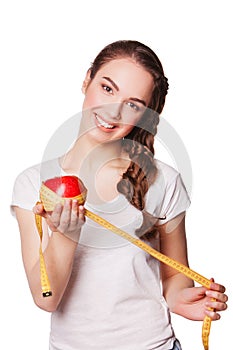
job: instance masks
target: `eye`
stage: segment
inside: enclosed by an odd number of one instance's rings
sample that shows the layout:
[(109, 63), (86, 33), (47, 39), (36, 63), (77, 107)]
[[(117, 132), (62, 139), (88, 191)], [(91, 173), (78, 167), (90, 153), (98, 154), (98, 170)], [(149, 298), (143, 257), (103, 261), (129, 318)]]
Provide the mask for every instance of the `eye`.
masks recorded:
[(112, 88), (107, 85), (102, 84), (102, 87), (107, 93), (112, 94), (113, 94), (113, 92)]
[(131, 103), (130, 101), (126, 103), (129, 107), (137, 112), (140, 111), (140, 107), (132, 102)]

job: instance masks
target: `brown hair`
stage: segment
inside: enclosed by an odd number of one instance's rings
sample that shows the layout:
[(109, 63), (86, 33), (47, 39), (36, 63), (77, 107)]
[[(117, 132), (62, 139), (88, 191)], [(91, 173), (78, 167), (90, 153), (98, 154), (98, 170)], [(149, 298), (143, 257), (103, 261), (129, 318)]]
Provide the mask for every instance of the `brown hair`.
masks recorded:
[(148, 71), (154, 79), (154, 87), (148, 108), (137, 125), (133, 129), (124, 139), (123, 144), (124, 148), (129, 154), (131, 161), (130, 165), (117, 186), (118, 191), (124, 194), (131, 204), (140, 210), (144, 210), (145, 202), (144, 197), (150, 185), (155, 179), (157, 173), (154, 158), (154, 137), (157, 132), (157, 126), (159, 122), (159, 115), (162, 111), (165, 103), (165, 99), (168, 89), (168, 81), (164, 74), (163, 68), (159, 59), (155, 53), (147, 46), (137, 41), (127, 40), (120, 40), (107, 45), (97, 56), (91, 66), (90, 71), (90, 78), (93, 79), (98, 70), (105, 64), (115, 59), (129, 57)]

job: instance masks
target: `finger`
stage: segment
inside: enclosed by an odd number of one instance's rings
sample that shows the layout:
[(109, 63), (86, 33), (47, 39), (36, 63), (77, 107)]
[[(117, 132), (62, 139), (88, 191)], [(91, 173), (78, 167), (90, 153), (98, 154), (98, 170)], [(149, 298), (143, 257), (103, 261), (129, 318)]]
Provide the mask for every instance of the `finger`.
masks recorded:
[(77, 200), (72, 200), (71, 209), (70, 218), (70, 222), (71, 226), (76, 224), (78, 220), (78, 204)]
[(77, 201), (75, 200), (76, 201), (72, 201), (71, 219), (70, 222), (70, 228), (73, 229), (78, 227), (79, 228), (82, 226), (85, 221), (84, 208), (83, 206), (79, 206)]
[(71, 200), (69, 199), (65, 199), (63, 208), (61, 213), (60, 220), (60, 225), (58, 227), (59, 231), (63, 233), (65, 233), (70, 225), (71, 215)]
[(63, 208), (62, 204), (60, 203), (58, 203), (54, 208), (54, 209), (50, 217), (50, 220), (55, 227), (58, 227), (60, 225), (61, 215)]
[(206, 294), (206, 296), (210, 299), (216, 299), (218, 301), (225, 303), (228, 301), (228, 296), (225, 294), (218, 292), (210, 290), (207, 290), (205, 294)]
[(70, 224), (70, 229), (73, 230), (73, 229), (75, 230), (79, 228), (83, 225), (84, 221), (83, 214), (81, 214), (82, 210), (79, 206), (77, 200), (73, 200), (72, 203), (71, 213)]
[(84, 206), (79, 206), (79, 211), (78, 216), (80, 221), (84, 223), (85, 221), (85, 211)]
[(205, 304), (206, 307), (209, 308), (213, 309), (217, 311), (223, 311), (227, 309), (227, 304), (223, 302), (216, 301), (210, 300), (211, 301), (207, 301)]
[(216, 283), (215, 283), (213, 278), (211, 278), (212, 283), (210, 285), (210, 289), (213, 290), (218, 291), (222, 293), (224, 293), (226, 289), (225, 288), (223, 285)]
[(212, 310), (207, 310), (209, 309), (205, 310), (206, 317), (207, 316), (208, 316), (214, 321), (219, 320), (221, 318), (220, 314)]

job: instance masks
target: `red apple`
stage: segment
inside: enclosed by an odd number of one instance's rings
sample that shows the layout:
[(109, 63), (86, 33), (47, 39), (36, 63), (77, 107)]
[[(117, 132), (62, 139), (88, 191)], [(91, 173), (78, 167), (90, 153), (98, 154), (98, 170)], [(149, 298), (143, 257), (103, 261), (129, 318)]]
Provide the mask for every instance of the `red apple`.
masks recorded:
[(56, 177), (45, 181), (44, 184), (46, 186), (54, 192), (61, 197), (66, 198), (71, 198), (79, 195), (83, 192), (85, 188), (83, 184), (79, 178), (75, 176), (63, 176), (61, 177)]
[(77, 199), (79, 204), (83, 204), (85, 200), (87, 191), (84, 185), (81, 180), (77, 177), (72, 175), (72, 176), (66, 175), (68, 176), (55, 177), (47, 180), (43, 182), (40, 191), (40, 196), (43, 203), (46, 211), (50, 211), (54, 209), (55, 204), (59, 202), (64, 203), (64, 198)]

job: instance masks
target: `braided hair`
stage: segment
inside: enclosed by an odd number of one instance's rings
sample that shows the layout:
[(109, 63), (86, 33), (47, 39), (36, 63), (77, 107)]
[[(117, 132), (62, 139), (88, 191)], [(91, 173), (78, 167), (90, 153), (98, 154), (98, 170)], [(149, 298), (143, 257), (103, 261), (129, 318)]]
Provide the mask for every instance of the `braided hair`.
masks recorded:
[(141, 65), (146, 71), (150, 73), (154, 81), (154, 87), (149, 105), (139, 122), (123, 140), (123, 146), (129, 155), (131, 161), (128, 168), (117, 185), (118, 191), (126, 196), (130, 203), (140, 210), (143, 210), (145, 205), (145, 195), (151, 183), (155, 181), (157, 171), (154, 159), (154, 138), (157, 132), (157, 126), (159, 122), (159, 116), (163, 109), (168, 89), (168, 81), (164, 74), (163, 68), (159, 59), (155, 53), (147, 46), (137, 41), (129, 40), (120, 40), (107, 45), (97, 56), (91, 66), (90, 71), (90, 78), (93, 79), (95, 75), (102, 65), (115, 59), (124, 58), (132, 58), (136, 63)]

